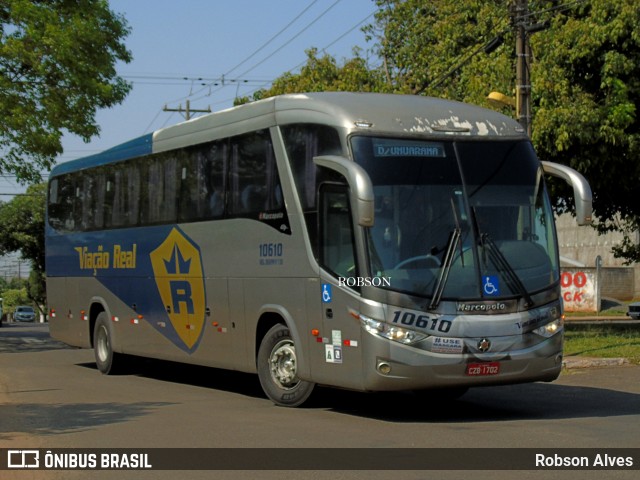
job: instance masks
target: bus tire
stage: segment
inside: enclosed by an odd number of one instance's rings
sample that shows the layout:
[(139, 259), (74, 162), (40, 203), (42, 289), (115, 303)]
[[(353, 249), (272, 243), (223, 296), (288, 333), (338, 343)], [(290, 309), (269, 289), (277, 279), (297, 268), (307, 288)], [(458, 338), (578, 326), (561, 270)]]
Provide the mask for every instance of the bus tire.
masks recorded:
[(112, 326), (105, 312), (101, 312), (97, 317), (93, 336), (93, 341), (95, 358), (97, 367), (100, 372), (107, 375), (117, 373), (120, 355), (113, 351), (112, 340), (113, 339)]
[(258, 351), (257, 364), (258, 375), (262, 387), (266, 395), (278, 406), (297, 407), (306, 401), (311, 394), (315, 385), (314, 383), (302, 380), (297, 377), (297, 358), (295, 346), (288, 329), (285, 325), (277, 324), (272, 327), (263, 338)]

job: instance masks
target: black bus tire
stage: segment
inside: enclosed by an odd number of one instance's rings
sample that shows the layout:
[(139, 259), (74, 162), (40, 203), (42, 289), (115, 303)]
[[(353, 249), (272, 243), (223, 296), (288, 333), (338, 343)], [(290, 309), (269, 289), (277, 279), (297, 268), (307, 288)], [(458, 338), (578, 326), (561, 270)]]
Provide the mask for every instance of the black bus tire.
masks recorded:
[(285, 325), (277, 324), (270, 329), (261, 341), (257, 359), (257, 367), (259, 379), (264, 392), (275, 404), (280, 406), (295, 407), (299, 406), (309, 398), (314, 388), (314, 383), (302, 380), (297, 377), (297, 357), (294, 344), (289, 330)]
[(112, 326), (105, 312), (101, 312), (98, 316), (96, 320), (93, 337), (94, 352), (97, 367), (100, 372), (107, 375), (117, 373), (120, 366), (120, 359), (121, 355), (113, 351), (113, 339)]

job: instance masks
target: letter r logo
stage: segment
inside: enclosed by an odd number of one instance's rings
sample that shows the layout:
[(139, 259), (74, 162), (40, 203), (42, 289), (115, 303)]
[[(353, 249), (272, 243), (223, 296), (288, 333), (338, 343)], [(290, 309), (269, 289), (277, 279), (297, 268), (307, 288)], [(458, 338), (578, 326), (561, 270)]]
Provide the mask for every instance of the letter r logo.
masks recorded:
[(204, 282), (201, 255), (198, 246), (179, 229), (174, 227), (160, 245), (150, 253), (150, 257), (156, 283), (163, 305), (163, 310), (166, 309), (172, 328), (157, 329), (179, 347), (191, 352), (195, 349), (204, 329), (206, 304)]
[(173, 311), (177, 314), (181, 313), (180, 305), (185, 305), (188, 314), (193, 315), (194, 313), (194, 307), (191, 290), (191, 285), (189, 282), (180, 280), (176, 280), (172, 281), (169, 281), (171, 292)]

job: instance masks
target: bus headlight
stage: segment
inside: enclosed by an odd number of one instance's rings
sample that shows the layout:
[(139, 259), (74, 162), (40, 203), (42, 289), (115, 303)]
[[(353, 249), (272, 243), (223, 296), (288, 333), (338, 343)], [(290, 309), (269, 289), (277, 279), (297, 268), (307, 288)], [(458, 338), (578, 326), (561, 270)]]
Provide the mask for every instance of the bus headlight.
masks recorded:
[(537, 334), (546, 338), (548, 338), (554, 335), (559, 332), (563, 329), (563, 317), (560, 317), (543, 326), (539, 327), (533, 331)]
[(416, 331), (402, 328), (396, 326), (392, 326), (384, 322), (374, 320), (364, 315), (360, 314), (358, 316), (365, 330), (374, 335), (401, 343), (406, 345), (410, 345), (420, 341), (427, 337), (427, 335)]

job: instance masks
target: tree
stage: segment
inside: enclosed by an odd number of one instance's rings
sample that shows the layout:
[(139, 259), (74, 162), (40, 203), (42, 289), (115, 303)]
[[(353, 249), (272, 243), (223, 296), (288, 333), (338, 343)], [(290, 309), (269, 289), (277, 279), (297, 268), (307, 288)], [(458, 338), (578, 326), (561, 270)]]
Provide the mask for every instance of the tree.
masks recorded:
[(107, 0), (3, 0), (0, 4), (0, 173), (14, 173), (20, 182), (39, 181), (39, 171), (49, 169), (54, 163), (55, 157), (62, 152), (61, 139), (64, 130), (77, 135), (87, 142), (100, 131), (95, 118), (97, 108), (107, 108), (122, 102), (132, 87), (116, 74), (115, 64), (119, 61), (128, 63), (132, 56), (121, 41), (130, 33), (125, 18), (110, 11)]
[[(515, 82), (514, 24), (546, 24), (548, 29), (531, 34), (532, 61), (530, 67), (532, 89), (533, 129), (532, 140), (540, 157), (568, 165), (583, 173), (591, 184), (594, 194), (594, 213), (599, 218), (598, 231), (620, 230), (628, 234), (640, 228), (640, 123), (637, 110), (640, 100), (640, 13), (637, 0), (586, 0), (575, 2), (531, 0), (529, 4), (531, 15), (521, 19), (511, 14), (507, 7), (514, 2), (469, 0), (376, 0), (380, 7), (374, 24), (365, 28), (370, 37), (376, 39), (386, 74), (395, 92), (438, 96), (488, 106), (484, 97), (492, 90), (513, 93)], [(613, 252), (629, 262), (640, 261), (640, 247), (628, 238)], [(554, 192), (565, 199), (571, 196), (562, 186), (554, 183)], [(491, 51), (492, 39), (504, 39), (503, 46)], [(560, 201), (559, 209), (568, 204)]]
[(27, 294), (26, 288), (19, 289), (11, 289), (3, 291), (3, 315), (15, 312), (15, 307), (22, 305), (27, 305), (30, 303)]
[[(347, 60), (341, 65), (330, 55), (326, 54), (319, 58), (317, 49), (313, 48), (307, 50), (307, 62), (301, 69), (299, 74), (286, 73), (275, 80), (270, 88), (258, 91), (253, 95), (252, 100), (256, 100), (281, 94), (326, 91), (352, 91), (375, 92), (385, 91), (385, 83), (380, 71), (368, 68), (366, 60), (360, 56), (360, 50), (354, 50), (354, 57)], [(245, 103), (251, 99), (245, 97), (236, 99), (236, 104)]]
[(29, 187), (24, 195), (14, 197), (10, 202), (0, 203), (0, 256), (13, 252), (21, 252), (22, 258), (31, 261), (32, 272), (29, 281), (28, 292), (31, 298), (38, 304), (43, 304), (45, 296), (44, 279), (45, 266), (44, 223), (45, 201), (46, 184), (37, 184)]

